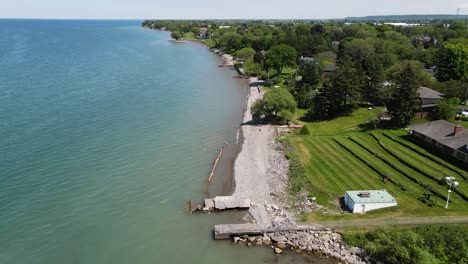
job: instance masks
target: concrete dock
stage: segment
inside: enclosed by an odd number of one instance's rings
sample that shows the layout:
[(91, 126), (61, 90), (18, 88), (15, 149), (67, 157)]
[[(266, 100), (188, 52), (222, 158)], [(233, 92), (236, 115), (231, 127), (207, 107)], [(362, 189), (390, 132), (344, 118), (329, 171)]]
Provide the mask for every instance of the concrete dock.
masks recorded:
[(326, 227), (310, 226), (301, 226), (297, 225), (293, 226), (277, 227), (269, 227), (265, 228), (257, 224), (222, 224), (214, 226), (214, 238), (217, 240), (229, 239), (234, 236), (251, 235), (261, 235), (265, 233), (286, 232), (297, 231), (311, 231), (332, 230)]
[(244, 197), (234, 196), (218, 196), (212, 199), (205, 199), (204, 204), (203, 211), (212, 211), (214, 210), (219, 211), (224, 210), (245, 209), (249, 209), (251, 204), (250, 199)]

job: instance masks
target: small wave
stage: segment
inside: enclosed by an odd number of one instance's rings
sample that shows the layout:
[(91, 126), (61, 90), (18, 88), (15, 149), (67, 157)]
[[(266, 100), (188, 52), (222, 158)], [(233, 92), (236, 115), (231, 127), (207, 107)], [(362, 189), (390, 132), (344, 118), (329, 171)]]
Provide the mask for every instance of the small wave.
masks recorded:
[(237, 130), (236, 140), (236, 144), (240, 143), (239, 142), (240, 134), (240, 129)]

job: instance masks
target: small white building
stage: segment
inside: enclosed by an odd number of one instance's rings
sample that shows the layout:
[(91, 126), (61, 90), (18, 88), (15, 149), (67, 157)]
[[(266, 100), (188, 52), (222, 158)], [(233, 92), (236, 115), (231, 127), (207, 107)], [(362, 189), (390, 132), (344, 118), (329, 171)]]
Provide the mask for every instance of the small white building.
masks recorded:
[(347, 191), (344, 197), (344, 201), (346, 205), (352, 213), (364, 213), (368, 211), (384, 208), (390, 207), (397, 206), (397, 200), (385, 190), (363, 190), (361, 191)]

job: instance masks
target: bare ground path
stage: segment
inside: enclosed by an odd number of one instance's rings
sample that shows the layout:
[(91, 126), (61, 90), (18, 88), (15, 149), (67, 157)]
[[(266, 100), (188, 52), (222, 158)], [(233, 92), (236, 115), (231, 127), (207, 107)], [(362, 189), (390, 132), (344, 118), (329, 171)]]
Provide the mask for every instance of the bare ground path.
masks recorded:
[(400, 218), (380, 219), (371, 219), (351, 220), (329, 221), (320, 222), (317, 224), (324, 226), (332, 228), (343, 228), (366, 227), (381, 227), (385, 226), (406, 225), (413, 225), (436, 224), (468, 224), (468, 216), (435, 216), (431, 217), (404, 217)]

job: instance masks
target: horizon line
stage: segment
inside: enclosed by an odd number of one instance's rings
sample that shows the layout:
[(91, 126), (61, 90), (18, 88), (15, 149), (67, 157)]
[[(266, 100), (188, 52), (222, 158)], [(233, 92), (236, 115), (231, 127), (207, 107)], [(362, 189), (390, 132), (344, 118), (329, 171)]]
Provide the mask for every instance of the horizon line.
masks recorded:
[(404, 16), (444, 16), (463, 17), (467, 17), (468, 15), (462, 14), (457, 15), (453, 14), (442, 14), (402, 14), (380, 15), (375, 15), (353, 16), (349, 16), (338, 18), (62, 18), (52, 17), (48, 18), (42, 17), (0, 17), (0, 20), (128, 20), (167, 20), (193, 21), (213, 20), (250, 20), (254, 21), (269, 20), (342, 20), (350, 18), (356, 18), (379, 17)]

